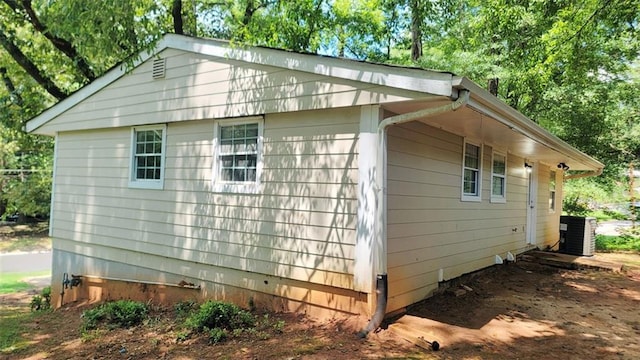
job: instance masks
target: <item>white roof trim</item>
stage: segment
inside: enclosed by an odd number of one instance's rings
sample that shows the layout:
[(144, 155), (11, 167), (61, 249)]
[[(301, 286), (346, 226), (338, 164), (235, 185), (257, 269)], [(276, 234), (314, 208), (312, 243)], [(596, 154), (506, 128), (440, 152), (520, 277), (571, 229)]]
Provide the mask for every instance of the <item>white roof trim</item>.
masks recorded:
[[(118, 65), (99, 78), (81, 88), (68, 97), (47, 109), (26, 123), (25, 132), (31, 132), (37, 129), (49, 121), (68, 110), (82, 101), (118, 79), (127, 73), (126, 65), (123, 63)], [(163, 48), (156, 47), (155, 51), (141, 53), (138, 58), (134, 60), (131, 70), (150, 58), (155, 54), (163, 50)]]
[(569, 157), (595, 170), (605, 168), (603, 164), (575, 148), (543, 128), (487, 91), (483, 89), (468, 79), (463, 77), (455, 77), (453, 83), (455, 87), (467, 89), (471, 92), (472, 98), (469, 102), (469, 106), (476, 109), (501, 122), (505, 125), (539, 143), (549, 148), (565, 154)]
[[(217, 57), (282, 68), (338, 78), (415, 91), (444, 96), (450, 96), (452, 92), (451, 82), (454, 75), (448, 73), (367, 63), (358, 61), (310, 54), (303, 54), (267, 48), (234, 46), (224, 41), (191, 37), (173, 34), (166, 34), (151, 51), (141, 53), (133, 64), (134, 68), (165, 49), (170, 48)], [(26, 132), (32, 132), (126, 74), (127, 70), (123, 63), (43, 112), (28, 122), (25, 127)]]

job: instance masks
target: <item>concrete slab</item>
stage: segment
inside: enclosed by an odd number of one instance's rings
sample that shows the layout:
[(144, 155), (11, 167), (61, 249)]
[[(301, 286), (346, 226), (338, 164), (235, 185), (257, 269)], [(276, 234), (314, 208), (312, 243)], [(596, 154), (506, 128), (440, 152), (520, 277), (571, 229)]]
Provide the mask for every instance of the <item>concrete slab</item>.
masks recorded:
[(521, 260), (536, 262), (546, 265), (571, 269), (584, 269), (589, 268), (617, 272), (621, 272), (623, 267), (623, 263), (618, 263), (612, 262), (600, 257), (596, 254), (592, 256), (578, 256), (554, 252), (532, 251), (521, 256)]

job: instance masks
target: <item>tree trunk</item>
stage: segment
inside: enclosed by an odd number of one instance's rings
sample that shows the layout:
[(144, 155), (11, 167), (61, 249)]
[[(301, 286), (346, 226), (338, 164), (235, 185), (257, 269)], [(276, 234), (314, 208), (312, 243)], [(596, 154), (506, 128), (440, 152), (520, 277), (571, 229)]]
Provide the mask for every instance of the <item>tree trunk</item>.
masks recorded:
[(4, 30), (0, 30), (0, 43), (12, 57), (28, 74), (50, 94), (59, 100), (66, 98), (67, 94), (56, 85), (52, 80), (42, 73), (32, 61), (4, 34), (6, 34)]
[(421, 58), (423, 54), (422, 49), (422, 12), (420, 8), (420, 0), (410, 0), (411, 18), (411, 58), (414, 62)]
[[(51, 42), (55, 48), (62, 52), (76, 64), (78, 70), (90, 81), (94, 80), (97, 77), (88, 61), (81, 56), (71, 42), (54, 35), (39, 19), (32, 6), (31, 0), (22, 0), (21, 3), (22, 7), (27, 15), (28, 20), (36, 30)], [(16, 11), (16, 5), (15, 1), (9, 0), (5, 0), (6, 3)]]
[(183, 28), (182, 7), (182, 0), (173, 0), (172, 5), (172, 13), (174, 29), (174, 33), (177, 34), (184, 34)]
[(7, 69), (1, 66), (0, 71), (0, 76), (8, 91), (13, 102), (18, 105), (21, 106), (23, 105), (23, 100), (20, 94), (17, 92), (12, 80), (11, 79), (7, 74)]
[(497, 78), (492, 78), (488, 79), (488, 90), (492, 95), (497, 96), (498, 94), (499, 78), (495, 77)]

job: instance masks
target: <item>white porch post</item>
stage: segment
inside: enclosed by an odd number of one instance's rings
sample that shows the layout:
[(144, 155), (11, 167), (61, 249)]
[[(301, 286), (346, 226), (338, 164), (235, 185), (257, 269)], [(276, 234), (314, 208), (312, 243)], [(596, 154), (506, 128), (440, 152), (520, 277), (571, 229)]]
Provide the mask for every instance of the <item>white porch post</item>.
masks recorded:
[(378, 105), (367, 105), (361, 107), (358, 165), (359, 172), (358, 181), (358, 199), (354, 273), (354, 289), (369, 294), (370, 311), (373, 312), (375, 305), (375, 276), (380, 267), (379, 262), (378, 243), (383, 239), (378, 239), (380, 226), (378, 209), (376, 180), (383, 170), (379, 168), (378, 150), (379, 140), (378, 125), (382, 118), (382, 108)]

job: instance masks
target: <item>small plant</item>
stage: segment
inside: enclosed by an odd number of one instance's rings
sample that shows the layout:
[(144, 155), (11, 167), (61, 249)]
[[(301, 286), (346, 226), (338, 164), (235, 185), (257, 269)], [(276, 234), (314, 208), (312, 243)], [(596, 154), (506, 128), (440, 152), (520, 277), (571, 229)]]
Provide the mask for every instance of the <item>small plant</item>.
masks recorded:
[(45, 287), (39, 295), (35, 295), (32, 299), (30, 305), (31, 311), (45, 311), (51, 309), (51, 287)]
[(208, 335), (210, 343), (216, 344), (217, 343), (224, 342), (227, 338), (228, 334), (226, 330), (216, 327), (217, 328), (209, 329), (208, 331)]
[(193, 300), (185, 300), (187, 301), (182, 301), (177, 303), (174, 305), (174, 309), (176, 313), (176, 317), (179, 319), (183, 319), (187, 317), (193, 310), (197, 309), (197, 305), (199, 304)]
[[(246, 329), (252, 329), (255, 325), (255, 319), (253, 315), (247, 311), (243, 310), (234, 304), (224, 302), (208, 300), (204, 303), (196, 310), (192, 310), (190, 314), (185, 321), (185, 327), (192, 332), (199, 333), (206, 333), (211, 343), (219, 343), (224, 341), (230, 336), (240, 336)], [(189, 335), (189, 333), (179, 333), (178, 341), (184, 341)]]
[(237, 328), (254, 327), (255, 321), (253, 315), (234, 304), (217, 301), (207, 301), (201, 305), (199, 309), (188, 317), (185, 322), (187, 327), (197, 332), (201, 332), (206, 329), (213, 329), (217, 327), (223, 329), (232, 330)]
[(280, 320), (275, 322), (274, 322), (272, 326), (273, 330), (277, 332), (278, 333), (283, 333), (284, 331), (285, 324), (286, 324), (284, 320)]
[(176, 336), (176, 340), (179, 342), (183, 342), (187, 340), (189, 337), (189, 332), (187, 331), (179, 331)]
[(119, 301), (105, 303), (92, 309), (86, 311), (82, 314), (83, 320), (83, 330), (89, 330), (97, 328), (101, 324), (105, 324), (111, 327), (117, 327), (128, 328), (139, 324), (148, 316), (148, 307), (146, 304), (129, 300), (117, 300)]
[(284, 330), (285, 325), (285, 321), (281, 320), (271, 319), (269, 315), (270, 314), (263, 314), (265, 315), (261, 318), (256, 327), (262, 330), (272, 330), (277, 333), (282, 333)]

